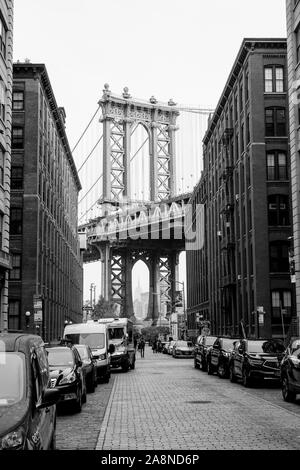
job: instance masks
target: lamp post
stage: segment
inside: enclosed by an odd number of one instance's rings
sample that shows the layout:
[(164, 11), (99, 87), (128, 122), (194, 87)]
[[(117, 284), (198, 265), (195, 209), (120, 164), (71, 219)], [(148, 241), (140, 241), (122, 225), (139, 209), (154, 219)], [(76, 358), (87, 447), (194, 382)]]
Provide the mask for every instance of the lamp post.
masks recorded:
[(30, 324), (30, 317), (31, 313), (30, 311), (26, 311), (25, 313), (26, 327), (27, 328), (29, 328)]

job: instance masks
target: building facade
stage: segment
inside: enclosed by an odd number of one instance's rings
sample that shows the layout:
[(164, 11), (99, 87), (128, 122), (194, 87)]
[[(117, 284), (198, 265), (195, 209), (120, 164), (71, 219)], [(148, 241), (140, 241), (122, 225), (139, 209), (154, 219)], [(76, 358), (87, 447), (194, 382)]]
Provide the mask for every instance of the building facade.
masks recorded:
[(62, 335), (65, 321), (77, 322), (82, 320), (83, 271), (77, 231), (77, 212), (78, 196), (81, 186), (68, 142), (65, 129), (65, 110), (57, 106), (45, 64), (15, 63), (13, 69), (13, 89), (12, 108), (13, 112), (12, 131), (11, 201), (10, 246), (12, 261), (9, 284), (9, 329), (18, 329), (40, 333), (45, 340), (53, 340)]
[(12, 90), (13, 39), (13, 0), (0, 0), (0, 331), (8, 329), (8, 280), (9, 270), (11, 266), (11, 259), (9, 253), (9, 226), (10, 204), (10, 177), (11, 155), (11, 125), (12, 117), (11, 112)]
[(205, 241), (201, 250), (187, 252), (188, 307), (189, 329), (197, 328), (207, 320), (212, 334), (237, 336), (244, 334), (248, 337), (286, 337), (289, 333), (292, 319), (296, 312), (294, 290), (289, 273), (289, 246), (292, 233), (292, 213), (291, 208), (288, 112), (286, 39), (244, 39), (214, 114), (209, 121), (204, 140), (204, 168), (201, 180), (194, 192), (192, 200), (194, 204), (203, 204), (205, 215)]
[(296, 305), (297, 317), (294, 329), (294, 334), (299, 336), (300, 300), (300, 152), (300, 77), (300, 4), (299, 0), (286, 0), (287, 16), (287, 51), (288, 73), (289, 103), (290, 140), (291, 178), (292, 207), (293, 211), (293, 247), (292, 260), (295, 266), (295, 272), (294, 277), (296, 293)]

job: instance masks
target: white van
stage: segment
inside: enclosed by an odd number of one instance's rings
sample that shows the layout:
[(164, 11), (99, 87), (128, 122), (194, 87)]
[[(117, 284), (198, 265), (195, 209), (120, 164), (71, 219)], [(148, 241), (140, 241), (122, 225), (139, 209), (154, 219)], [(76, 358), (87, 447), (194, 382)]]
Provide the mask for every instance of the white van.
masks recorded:
[(117, 368), (121, 367), (124, 372), (126, 372), (130, 369), (134, 369), (136, 360), (133, 335), (133, 322), (127, 318), (105, 318), (98, 320), (99, 324), (104, 324), (107, 326), (108, 330), (110, 344), (113, 345), (115, 349), (111, 357), (111, 368)]
[(93, 356), (97, 362), (97, 373), (98, 379), (102, 378), (105, 382), (109, 382), (111, 371), (111, 354), (115, 350), (114, 346), (109, 344), (108, 332), (107, 325), (99, 323), (91, 320), (85, 323), (67, 325), (64, 330), (64, 340), (76, 344), (85, 344), (91, 347)]

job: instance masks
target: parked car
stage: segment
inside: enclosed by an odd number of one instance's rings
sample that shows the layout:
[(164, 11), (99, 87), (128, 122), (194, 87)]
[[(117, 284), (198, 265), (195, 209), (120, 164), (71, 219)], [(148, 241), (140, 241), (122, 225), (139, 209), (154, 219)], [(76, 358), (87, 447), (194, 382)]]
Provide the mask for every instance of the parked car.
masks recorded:
[(60, 398), (58, 404), (62, 406), (69, 405), (73, 407), (74, 411), (79, 412), (81, 411), (82, 405), (86, 400), (86, 386), (84, 378), (82, 363), (79, 353), (74, 346), (62, 346), (58, 347), (47, 347), (50, 372), (50, 379), (51, 387), (57, 387), (60, 391)]
[(164, 354), (168, 354), (168, 350), (170, 342), (165, 342), (163, 346), (162, 353)]
[(176, 342), (177, 341), (174, 340), (170, 341), (168, 349), (168, 354), (171, 355), (172, 355), (173, 351), (173, 348)]
[(210, 349), (213, 345), (217, 338), (216, 336), (210, 336), (200, 335), (197, 339), (196, 343), (194, 347), (194, 364), (195, 368), (199, 368), (206, 372), (207, 369), (207, 355)]
[(234, 339), (223, 337), (217, 338), (212, 347), (209, 351), (207, 355), (207, 371), (209, 375), (215, 373), (216, 371), (220, 378), (225, 378), (229, 377), (229, 357), (233, 350), (234, 346)]
[(192, 342), (190, 341), (179, 340), (174, 344), (172, 352), (173, 357), (177, 358), (181, 357), (182, 358), (193, 358), (194, 354), (194, 350)]
[(291, 402), (295, 400), (297, 394), (300, 394), (300, 338), (291, 341), (285, 352), (285, 354), (281, 363), (281, 377), (282, 391), (283, 399), (288, 402)]
[(56, 403), (59, 398), (59, 392), (57, 388), (48, 388), (49, 378), (48, 360), (43, 341), (39, 336), (20, 333), (2, 333), (0, 337), (1, 348), (0, 353), (0, 450), (41, 450), (55, 449), (56, 415)]
[(245, 387), (249, 387), (255, 379), (273, 379), (280, 380), (280, 363), (283, 357), (285, 349), (283, 342), (275, 339), (255, 340), (242, 339), (235, 342), (234, 348), (230, 358), (229, 369), (231, 383), (241, 379)]
[(82, 363), (83, 372), (87, 390), (87, 392), (92, 393), (94, 392), (98, 382), (97, 379), (97, 360), (94, 358), (90, 346), (81, 344), (79, 345), (74, 345), (79, 353)]

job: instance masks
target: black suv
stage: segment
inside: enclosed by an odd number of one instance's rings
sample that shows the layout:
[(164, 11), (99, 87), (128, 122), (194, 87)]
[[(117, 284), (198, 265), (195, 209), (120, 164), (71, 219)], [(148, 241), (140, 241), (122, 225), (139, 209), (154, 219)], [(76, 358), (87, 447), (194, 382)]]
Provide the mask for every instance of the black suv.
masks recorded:
[(291, 341), (285, 352), (284, 357), (281, 363), (281, 375), (282, 391), (283, 399), (288, 402), (294, 401), (296, 399), (296, 395), (300, 393), (300, 338)]
[(237, 379), (241, 379), (245, 387), (250, 387), (254, 379), (280, 379), (280, 365), (285, 349), (283, 342), (280, 340), (271, 339), (259, 340), (242, 339), (235, 342), (234, 349), (231, 355), (229, 365), (229, 373), (231, 382), (237, 381)]
[(42, 450), (55, 449), (56, 411), (55, 405), (59, 398), (59, 391), (55, 388), (49, 388), (49, 372), (47, 356), (42, 338), (34, 335), (19, 333), (2, 333), (0, 337), (0, 450)]
[(206, 372), (207, 369), (207, 354), (210, 349), (213, 345), (217, 338), (216, 336), (210, 336), (200, 335), (197, 339), (194, 349), (194, 364), (195, 368), (199, 368)]
[(75, 412), (80, 412), (83, 404), (86, 400), (86, 386), (81, 359), (78, 350), (73, 346), (60, 346), (58, 347), (47, 347), (50, 375), (50, 381), (51, 387), (57, 387), (60, 391), (60, 399), (58, 404), (61, 406), (69, 404), (73, 406)]
[(212, 347), (209, 351), (207, 357), (207, 371), (209, 375), (213, 374), (216, 371), (220, 378), (227, 378), (229, 375), (229, 359), (234, 347), (234, 339), (222, 337), (217, 338)]

